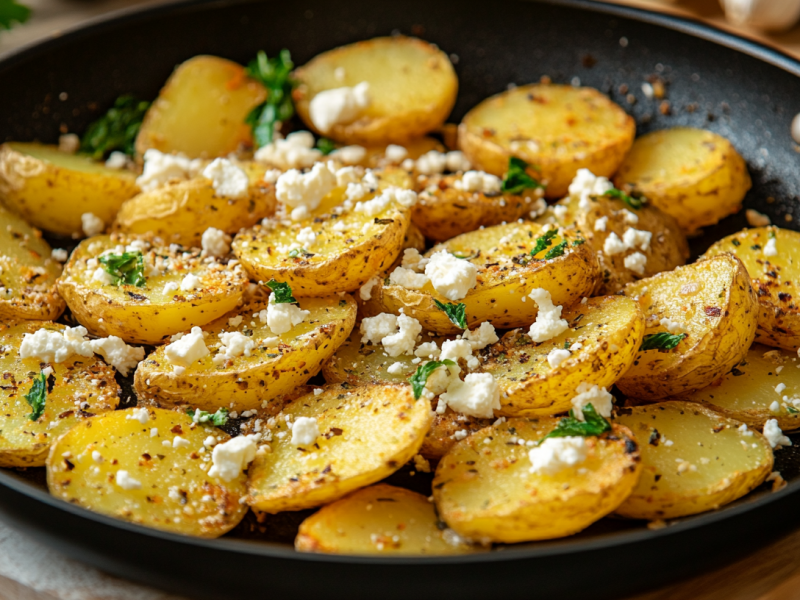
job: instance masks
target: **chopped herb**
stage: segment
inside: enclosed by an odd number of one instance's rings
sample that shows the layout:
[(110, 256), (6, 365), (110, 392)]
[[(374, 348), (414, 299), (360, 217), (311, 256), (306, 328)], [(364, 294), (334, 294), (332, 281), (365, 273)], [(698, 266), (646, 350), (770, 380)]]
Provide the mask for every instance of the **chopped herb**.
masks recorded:
[(571, 344), (570, 345), (570, 340), (565, 340), (564, 345), (564, 349), (567, 350), (568, 350)]
[(336, 149), (335, 143), (331, 140), (327, 138), (320, 138), (317, 142), (316, 146), (319, 151), (324, 155), (328, 155)]
[(446, 314), (452, 323), (453, 323), (462, 329), (467, 329), (466, 316), (466, 305), (462, 303), (455, 304), (451, 303), (446, 304), (436, 300), (434, 300), (436, 306)]
[(561, 419), (555, 429), (545, 436), (542, 440), (549, 438), (573, 436), (587, 437), (592, 436), (598, 436), (607, 431), (611, 431), (611, 425), (605, 418), (598, 414), (591, 403), (583, 407), (582, 411), (585, 421), (581, 421), (574, 417), (574, 411), (570, 411), (569, 416)]
[(800, 413), (796, 408), (787, 405), (787, 411), (791, 414), (796, 414)]
[(665, 332), (658, 333), (645, 335), (639, 351), (644, 351), (656, 349), (659, 350), (670, 350), (675, 348), (687, 335), (686, 333), (676, 334), (672, 334)]
[(276, 129), (280, 122), (285, 122), (293, 116), (294, 108), (291, 95), (294, 83), (290, 76), (293, 67), (290, 52), (283, 48), (277, 57), (270, 60), (265, 52), (259, 51), (256, 59), (250, 62), (245, 70), (246, 74), (262, 84), (267, 90), (267, 100), (252, 110), (246, 118), (246, 123), (251, 127), (256, 145), (262, 147), (272, 142)]
[(27, 417), (32, 421), (38, 420), (43, 414), (45, 409), (46, 399), (48, 391), (47, 386), (47, 379), (44, 373), (40, 372), (38, 376), (34, 378), (30, 393), (23, 395), (32, 409), (32, 413)]
[(106, 157), (113, 151), (118, 151), (130, 156), (134, 155), (134, 145), (146, 112), (150, 106), (150, 102), (137, 99), (130, 95), (124, 95), (117, 98), (113, 106), (101, 117), (89, 125), (81, 140), (80, 152), (89, 155), (96, 160), (100, 160)]
[(453, 256), (459, 259), (466, 260), (471, 260), (479, 257), (481, 253), (479, 249), (468, 253), (466, 252), (450, 252)]
[(442, 361), (431, 361), (419, 366), (413, 375), (409, 378), (415, 399), (419, 399), (423, 392), (428, 378), (433, 371), (442, 366), (456, 366), (455, 362), (449, 359), (445, 359)]
[[(187, 413), (192, 419), (201, 424), (211, 424), (218, 427), (220, 427), (227, 425), (229, 412), (227, 408), (221, 407), (214, 413), (201, 410), (197, 411), (191, 408), (187, 410)], [(196, 412), (199, 413), (196, 417)]]
[(572, 246), (577, 246), (581, 245), (585, 243), (585, 240), (583, 239), (577, 239), (572, 242)]
[(501, 189), (503, 192), (511, 194), (520, 194), (523, 190), (528, 189), (544, 188), (544, 186), (527, 173), (528, 163), (516, 157), (509, 157), (508, 170), (503, 179)]
[(774, 230), (770, 230), (768, 233), (768, 238), (772, 239), (776, 238), (776, 234)]
[(536, 243), (534, 247), (530, 253), (532, 257), (538, 254), (546, 249), (552, 245), (552, 241), (554, 237), (556, 237), (558, 233), (558, 229), (550, 229), (542, 235), (537, 238)]
[(278, 282), (272, 278), (266, 285), (272, 290), (275, 304), (284, 303), (297, 303), (297, 300), (293, 297), (291, 288), (288, 283)]
[(566, 240), (565, 240), (555, 246), (546, 253), (544, 258), (547, 260), (553, 259), (562, 256), (564, 252), (568, 245)]
[(296, 248), (289, 251), (288, 256), (291, 258), (297, 258), (297, 257), (310, 255), (310, 254), (306, 249), (302, 248)]
[(640, 209), (647, 201), (645, 197), (640, 194), (634, 193), (629, 195), (621, 190), (613, 188), (604, 193), (604, 195), (618, 199), (622, 201), (630, 207), (634, 209)]
[(146, 282), (143, 272), (143, 256), (141, 252), (137, 251), (133, 252), (124, 252), (120, 254), (111, 253), (100, 256), (99, 261), (103, 266), (104, 270), (111, 275), (113, 279), (112, 283), (117, 286), (122, 285), (133, 285), (137, 287), (143, 287)]
[(27, 21), (31, 14), (31, 10), (27, 7), (18, 3), (13, 0), (0, 0), (0, 29), (11, 29), (16, 24), (21, 24)]
[(735, 239), (733, 239), (732, 242), (733, 245), (738, 247), (741, 244), (739, 240)]

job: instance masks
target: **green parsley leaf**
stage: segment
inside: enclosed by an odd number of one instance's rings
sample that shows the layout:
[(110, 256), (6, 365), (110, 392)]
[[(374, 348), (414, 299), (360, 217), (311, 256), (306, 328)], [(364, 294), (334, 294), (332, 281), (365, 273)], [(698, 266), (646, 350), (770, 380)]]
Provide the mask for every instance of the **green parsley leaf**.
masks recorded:
[(789, 414), (796, 414), (800, 413), (796, 408), (787, 405), (787, 407), (786, 407)]
[(272, 278), (266, 285), (272, 290), (274, 297), (274, 304), (285, 303), (297, 303), (297, 300), (293, 297), (291, 287), (286, 283), (278, 282)]
[(18, 3), (14, 0), (0, 0), (0, 29), (11, 29), (16, 24), (21, 24), (27, 21), (31, 14), (31, 10), (27, 7)]
[(661, 332), (659, 333), (651, 334), (644, 336), (642, 344), (639, 350), (644, 351), (656, 349), (659, 350), (670, 350), (675, 348), (687, 335), (686, 333), (676, 334), (672, 334), (665, 332)]
[(574, 412), (570, 411), (569, 416), (561, 419), (555, 429), (545, 436), (542, 440), (549, 438), (573, 436), (587, 437), (592, 436), (598, 436), (607, 431), (612, 429), (610, 423), (596, 411), (591, 403), (584, 406), (582, 410), (585, 421), (581, 421), (574, 417)]
[(294, 108), (292, 100), (292, 91), (294, 83), (290, 75), (294, 65), (289, 51), (283, 48), (277, 57), (269, 59), (264, 51), (259, 51), (255, 60), (251, 61), (245, 69), (246, 74), (263, 85), (268, 93), (266, 101), (253, 109), (247, 116), (245, 122), (251, 127), (256, 145), (262, 147), (272, 142), (276, 128), (280, 122), (285, 122), (294, 115)]
[(532, 257), (538, 254), (549, 247), (552, 243), (554, 237), (556, 237), (558, 233), (558, 229), (550, 229), (542, 235), (537, 238), (535, 246), (530, 253)]
[(112, 253), (103, 255), (98, 259), (103, 266), (103, 269), (111, 275), (113, 279), (113, 285), (133, 285), (137, 287), (143, 287), (146, 281), (143, 272), (143, 256), (141, 252), (124, 252), (121, 254), (116, 254)]
[(618, 199), (622, 201), (630, 207), (634, 209), (640, 209), (647, 201), (645, 197), (639, 194), (634, 193), (630, 195), (616, 188), (612, 188), (603, 195)]
[(302, 248), (296, 248), (289, 251), (288, 256), (291, 258), (297, 258), (301, 256), (310, 255), (310, 254), (306, 249)]
[(456, 366), (455, 362), (449, 359), (445, 359), (442, 361), (431, 361), (419, 366), (413, 375), (408, 379), (411, 384), (415, 399), (419, 399), (423, 392), (428, 378), (433, 371), (442, 366)]
[(229, 412), (227, 408), (221, 407), (214, 413), (201, 410), (197, 411), (191, 408), (186, 411), (189, 416), (198, 423), (203, 424), (211, 424), (218, 427), (221, 427), (227, 424), (229, 416)]
[(320, 138), (317, 142), (316, 146), (319, 151), (324, 155), (328, 155), (336, 149), (335, 142), (327, 138)]
[(504, 193), (515, 194), (519, 194), (526, 189), (544, 188), (545, 187), (527, 173), (529, 165), (521, 159), (514, 157), (510, 157), (507, 171), (503, 179), (501, 189)]
[(480, 250), (476, 250), (469, 253), (465, 252), (450, 252), (453, 256), (459, 259), (466, 260), (471, 260), (479, 257), (481, 253)]
[(577, 246), (581, 245), (585, 243), (585, 240), (583, 239), (577, 239), (572, 242), (572, 246)]
[(31, 421), (36, 421), (43, 415), (45, 408), (47, 393), (47, 379), (44, 373), (40, 372), (38, 376), (34, 378), (30, 392), (24, 395), (24, 397), (32, 409), (32, 413), (28, 416)]
[(548, 260), (562, 256), (568, 244), (566, 240), (565, 240), (555, 246), (546, 253), (544, 257), (547, 261)]
[(101, 117), (89, 125), (81, 141), (80, 152), (89, 155), (96, 160), (101, 160), (109, 155), (113, 151), (120, 151), (130, 156), (134, 156), (134, 145), (144, 117), (150, 106), (150, 102), (139, 100), (130, 95), (123, 95), (118, 98), (112, 107)]
[(436, 300), (434, 300), (436, 306), (446, 314), (452, 323), (453, 323), (462, 329), (467, 329), (466, 316), (466, 305), (462, 303), (455, 304), (451, 303), (446, 304)]

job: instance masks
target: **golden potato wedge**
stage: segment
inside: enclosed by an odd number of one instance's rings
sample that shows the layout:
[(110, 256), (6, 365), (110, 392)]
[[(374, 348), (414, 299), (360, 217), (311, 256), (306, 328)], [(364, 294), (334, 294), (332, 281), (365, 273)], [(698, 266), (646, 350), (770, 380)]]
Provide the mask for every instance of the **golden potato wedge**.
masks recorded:
[[(318, 372), (320, 366), (350, 334), (356, 317), (356, 305), (352, 297), (335, 295), (322, 298), (304, 298), (299, 301), (300, 309), (311, 311), (304, 321), (283, 334), (276, 335), (258, 315), (266, 316), (267, 302), (257, 302), (230, 313), (203, 327), (203, 331), (208, 333), (206, 344), (211, 353), (176, 373), (165, 352), (165, 346), (160, 346), (139, 365), (133, 380), (139, 398), (155, 400), (159, 405), (190, 405), (212, 412), (223, 406), (238, 411), (258, 409), (262, 404), (291, 392)], [(249, 355), (218, 359), (218, 351), (226, 352), (219, 335), (225, 332), (240, 332), (256, 344)]]
[(585, 438), (586, 456), (584, 461), (551, 474), (531, 472), (530, 446), (518, 442), (537, 442), (556, 427), (559, 419), (542, 417), (537, 419), (515, 418), (480, 431), (457, 443), (439, 463), (433, 482), (433, 495), (440, 517), (458, 534), (471, 540), (510, 543), (563, 537), (576, 533), (614, 510), (624, 501), (636, 484), (641, 470), (638, 446), (627, 427), (616, 425), (602, 436)]
[(628, 427), (640, 442), (643, 468), (640, 479), (630, 495), (615, 511), (618, 515), (631, 518), (653, 520), (679, 517), (716, 509), (744, 495), (762, 483), (773, 469), (773, 452), (769, 444), (758, 431), (740, 431), (741, 423), (724, 417), (711, 410), (690, 402), (671, 401), (619, 410), (615, 423)]
[[(575, 232), (566, 232), (553, 238), (552, 244), (531, 258), (530, 253), (535, 247), (537, 239), (547, 231), (539, 225), (530, 222), (516, 223), (499, 225), (460, 235), (429, 250), (426, 257), (442, 249), (463, 257), (478, 267), (478, 284), (459, 302), (465, 304), (467, 324), (471, 327), (487, 320), (499, 329), (529, 326), (535, 319), (538, 311), (537, 303), (526, 297), (532, 289), (542, 288), (550, 292), (554, 305), (569, 305), (588, 295), (595, 287), (600, 274), (594, 253)], [(406, 315), (417, 319), (426, 331), (445, 334), (462, 332), (435, 304), (436, 300), (447, 303), (448, 299), (435, 291), (430, 281), (419, 291), (380, 281), (372, 291), (386, 312), (397, 314), (403, 308)], [(547, 260), (543, 256), (563, 242), (567, 242), (563, 255)]]
[(656, 207), (673, 216), (688, 235), (696, 233), (700, 228), (717, 223), (721, 219), (740, 210), (743, 198), (752, 185), (745, 161), (728, 140), (714, 132), (693, 128), (677, 127), (645, 134), (637, 139), (614, 177), (616, 188), (643, 193)]
[(149, 149), (153, 148), (166, 153), (182, 153), (191, 158), (212, 158), (227, 155), (252, 144), (252, 133), (245, 121), (250, 111), (266, 99), (266, 91), (263, 85), (247, 77), (241, 65), (219, 57), (202, 55), (191, 58), (177, 67), (146, 114), (135, 143), (136, 152), (140, 157)]
[[(742, 362), (711, 385), (695, 392), (682, 396), (681, 400), (697, 402), (727, 417), (744, 423), (761, 431), (768, 419), (776, 419), (780, 428), (785, 431), (800, 429), (800, 374), (796, 354), (758, 344), (753, 344)], [(777, 410), (772, 411), (773, 403), (777, 403)]]
[(148, 192), (144, 192), (125, 202), (120, 209), (114, 224), (114, 230), (136, 234), (153, 233), (169, 243), (175, 243), (190, 247), (200, 247), (202, 235), (210, 226), (233, 235), (243, 228), (252, 226), (262, 219), (274, 213), (276, 204), (274, 185), (263, 182), (264, 171), (263, 167), (258, 169), (249, 169), (250, 185), (248, 192), (242, 197), (234, 198), (218, 195), (211, 180), (201, 177), (185, 181), (175, 181)]
[(570, 183), (580, 168), (586, 168), (599, 176), (610, 176), (615, 172), (633, 143), (636, 123), (623, 109), (595, 89), (562, 85), (532, 84), (518, 87), (487, 99), (467, 113), (459, 127), (459, 145), (474, 167), (501, 177), (506, 173), (509, 156), (518, 157), (533, 166), (539, 174), (538, 179), (547, 185), (545, 195), (551, 199), (565, 196)]
[[(114, 234), (94, 237), (83, 241), (73, 252), (58, 283), (58, 289), (77, 320), (93, 334), (103, 337), (115, 335), (130, 343), (158, 344), (168, 336), (212, 321), (234, 309), (241, 301), (247, 278), (239, 266), (232, 268), (211, 259), (201, 259), (199, 249), (189, 250), (156, 244), (151, 238)], [(144, 282), (142, 286), (109, 283), (98, 260), (107, 251), (119, 256), (132, 250), (142, 255)]]
[[(299, 84), (293, 95), (297, 112), (308, 127), (320, 134), (346, 144), (376, 145), (395, 142), (400, 143), (417, 138), (441, 126), (451, 111), (457, 95), (458, 81), (448, 56), (434, 45), (418, 39), (401, 36), (391, 36), (362, 41), (322, 53), (294, 72)], [(357, 113), (330, 123), (315, 123), (313, 101), (317, 95), (334, 89), (357, 86), (363, 82), (369, 83), (369, 104)]]
[(417, 180), (418, 201), (412, 210), (412, 220), (420, 229), (427, 238), (436, 241), (444, 241), (461, 234), (476, 230), (482, 226), (498, 225), (505, 222), (511, 222), (528, 215), (542, 196), (541, 188), (524, 190), (523, 194), (498, 193), (485, 193), (481, 191), (469, 191), (464, 188), (464, 174), (452, 175), (420, 176)]
[[(196, 424), (185, 414), (158, 408), (139, 408), (112, 412), (83, 421), (68, 431), (54, 443), (47, 461), (47, 483), (52, 496), (96, 512), (149, 527), (197, 537), (216, 538), (235, 527), (249, 509), (239, 501), (246, 493), (246, 476), (244, 472), (229, 482), (207, 474), (212, 453), (205, 450), (204, 439), (214, 435), (219, 443), (229, 440), (230, 436), (217, 428)], [(142, 412), (146, 410), (147, 420), (143, 422)]]
[[(120, 389), (115, 380), (114, 370), (98, 358), (75, 355), (60, 363), (43, 363), (37, 358), (20, 358), (19, 351), (25, 334), (32, 334), (42, 328), (55, 331), (67, 329), (64, 325), (38, 321), (8, 321), (0, 324), (0, 369), (4, 383), (0, 388), (0, 467), (33, 467), (44, 466), (51, 445), (61, 434), (93, 415), (115, 410), (119, 402)], [(24, 396), (30, 394), (34, 382), (48, 366), (54, 373), (46, 376), (48, 390), (42, 415), (37, 420), (30, 420), (34, 410)]]
[(461, 554), (474, 551), (473, 547), (464, 543), (450, 531), (441, 529), (434, 507), (425, 496), (409, 490), (385, 484), (378, 484), (357, 491), (323, 508), (301, 523), (294, 547), (303, 552), (373, 555), (434, 555)]
[(66, 236), (83, 237), (82, 214), (92, 213), (107, 225), (111, 223), (123, 202), (139, 193), (135, 174), (129, 171), (110, 169), (86, 156), (61, 152), (57, 147), (38, 144), (14, 142), (0, 145), (0, 201), (23, 217), (29, 223), (43, 230)]
[[(564, 311), (562, 316), (570, 325), (570, 329), (552, 339), (542, 343), (533, 343), (524, 330), (514, 330), (503, 337), (500, 343), (486, 349), (480, 370), (493, 374), (501, 389), (501, 414), (515, 416), (552, 415), (569, 411), (572, 407), (571, 400), (578, 394), (577, 389), (581, 384), (610, 388), (632, 365), (640, 347), (645, 327), (644, 315), (634, 301), (618, 296), (590, 298), (585, 304), (579, 303)], [(548, 361), (548, 354), (555, 350), (570, 347), (579, 344), (566, 359), (553, 368)]]
[[(800, 233), (775, 227), (761, 227), (745, 230), (722, 239), (710, 247), (705, 256), (729, 252), (741, 259), (749, 274), (758, 299), (758, 325), (756, 342), (792, 350), (800, 349), (800, 312), (794, 299), (800, 297)], [(767, 249), (768, 245), (777, 252), (772, 256), (772, 250)]]
[(65, 304), (62, 298), (57, 294), (56, 281), (61, 273), (61, 265), (51, 257), (52, 249), (42, 237), (41, 232), (31, 227), (21, 218), (0, 206), (0, 256), (0, 321), (8, 322), (14, 319), (55, 320), (64, 312)]
[[(742, 262), (731, 254), (722, 254), (625, 286), (624, 295), (637, 299), (646, 317), (646, 329), (642, 348), (653, 345), (652, 349), (639, 350), (633, 365), (615, 385), (629, 397), (652, 401), (701, 389), (716, 381), (744, 359), (755, 336), (758, 311), (757, 300)], [(685, 336), (682, 340), (674, 336)]]
[[(369, 385), (355, 388), (345, 384), (339, 386), (326, 386), (321, 394), (309, 394), (298, 399), (286, 407), (271, 429), (272, 439), (271, 450), (257, 457), (249, 469), (249, 504), (255, 509), (269, 513), (310, 508), (334, 501), (355, 490), (383, 479), (401, 467), (418, 452), (432, 419), (430, 405), (424, 401), (415, 401), (409, 386), (387, 385)], [(313, 444), (304, 446), (292, 441), (293, 433), (287, 425), (286, 416), (296, 424), (301, 417), (315, 419), (319, 434)]]
[[(268, 225), (258, 225), (237, 235), (231, 247), (252, 279), (265, 282), (273, 279), (290, 284), (295, 296), (319, 296), (356, 290), (372, 277), (393, 263), (401, 251), (405, 233), (410, 223), (410, 208), (394, 198), (377, 214), (361, 212), (352, 207), (347, 209), (346, 187), (337, 187), (323, 198), (319, 206), (310, 212), (310, 216), (295, 222), (276, 221)], [(407, 188), (411, 185), (409, 174), (395, 168), (380, 175), (378, 191), (368, 193), (359, 202), (369, 202), (391, 186)], [(312, 245), (298, 241), (298, 235), (309, 228), (314, 237)]]
[[(541, 223), (553, 222), (562, 227), (574, 227), (582, 233), (597, 255), (603, 275), (598, 294), (616, 293), (628, 283), (684, 265), (689, 255), (689, 247), (685, 236), (674, 218), (647, 202), (639, 209), (630, 208), (623, 201), (607, 196), (591, 197), (589, 210), (580, 210), (580, 197), (570, 196), (561, 201), (536, 220)], [(635, 245), (617, 253), (608, 254), (604, 251), (606, 240), (612, 233), (622, 240), (629, 229), (638, 231), (649, 232), (651, 236), (648, 243)], [(625, 259), (636, 252), (644, 254), (646, 262), (641, 273), (625, 265)]]

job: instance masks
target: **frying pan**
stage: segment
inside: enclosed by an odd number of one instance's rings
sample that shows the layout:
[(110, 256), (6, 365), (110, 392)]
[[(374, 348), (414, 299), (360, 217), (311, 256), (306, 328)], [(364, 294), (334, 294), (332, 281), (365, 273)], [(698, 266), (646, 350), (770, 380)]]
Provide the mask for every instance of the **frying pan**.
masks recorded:
[[(793, 227), (800, 217), (797, 149), (790, 137), (790, 121), (800, 109), (800, 63), (776, 51), (697, 23), (635, 9), (577, 0), (538, 2), (441, 0), (244, 2), (184, 2), (127, 13), (15, 52), (0, 62), (0, 140), (56, 141), (61, 126), (80, 132), (123, 92), (152, 99), (177, 63), (202, 52), (245, 62), (261, 48), (273, 55), (283, 47), (291, 49), (296, 65), (331, 47), (397, 31), (431, 40), (452, 55), (462, 86), (452, 119), (456, 123), (471, 106), (511, 84), (537, 81), (541, 77), (599, 88), (635, 116), (639, 133), (679, 125), (708, 128), (729, 138), (747, 160), (754, 184), (744, 204), (767, 214), (780, 226)], [(776, 467), (790, 483), (777, 493), (765, 486), (730, 506), (652, 530), (639, 522), (604, 519), (579, 535), (560, 540), (515, 546), (471, 556), (428, 558), (373, 558), (297, 554), (289, 543), (303, 513), (280, 515), (262, 524), (251, 519), (220, 540), (199, 540), (147, 529), (89, 512), (50, 497), (44, 490), (42, 469), (0, 472), (0, 517), (65, 553), (114, 574), (197, 598), (261, 597), (300, 598), (414, 597), (615, 598), (678, 580), (738, 558), (800, 526), (800, 452), (791, 447), (776, 453)], [(739, 213), (691, 241), (697, 254), (711, 242), (746, 225)], [(646, 97), (641, 84), (655, 76), (666, 82), (668, 105)], [(402, 471), (391, 478), (396, 484), (425, 488), (425, 480)]]

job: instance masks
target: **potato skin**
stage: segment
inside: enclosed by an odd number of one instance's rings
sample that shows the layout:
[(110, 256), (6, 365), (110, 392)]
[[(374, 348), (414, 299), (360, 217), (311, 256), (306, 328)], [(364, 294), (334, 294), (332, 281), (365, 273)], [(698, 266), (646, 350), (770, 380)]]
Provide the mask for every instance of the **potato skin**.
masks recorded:
[(638, 443), (627, 427), (613, 424), (613, 430), (598, 437), (587, 437), (588, 455), (584, 462), (551, 475), (531, 474), (527, 446), (516, 443), (518, 439), (537, 441), (557, 426), (558, 418), (542, 417), (537, 419), (515, 418), (480, 431), (457, 443), (439, 463), (433, 482), (433, 495), (440, 517), (458, 534), (474, 541), (510, 543), (557, 538), (574, 534), (613, 511), (624, 501), (638, 481), (641, 468)]
[(614, 177), (615, 186), (620, 189), (640, 191), (656, 206), (676, 219), (687, 235), (694, 235), (700, 228), (714, 224), (723, 218), (740, 210), (742, 200), (752, 185), (746, 163), (727, 139), (713, 132), (689, 128), (674, 128), (648, 133), (638, 138)]
[[(773, 453), (768, 443), (758, 431), (751, 431), (749, 437), (738, 430), (741, 423), (724, 417), (695, 403), (671, 401), (620, 410), (615, 422), (630, 428), (640, 441), (643, 468), (641, 478), (629, 497), (616, 509), (615, 514), (629, 518), (654, 520), (674, 518), (716, 509), (748, 493), (762, 483), (773, 468)], [(717, 462), (716, 457), (724, 457), (724, 463)]]
[(723, 254), (627, 285), (623, 293), (629, 297), (636, 297), (646, 316), (645, 336), (667, 330), (659, 323), (662, 318), (676, 320), (687, 328), (689, 337), (679, 342), (676, 348), (668, 351), (650, 350), (638, 353), (633, 366), (615, 385), (629, 397), (652, 401), (694, 391), (709, 385), (728, 372), (745, 357), (755, 336), (757, 320), (757, 300), (742, 261), (730, 254)]
[(56, 281), (62, 270), (60, 264), (51, 258), (52, 249), (42, 237), (41, 232), (31, 227), (22, 219), (0, 205), (0, 221), (4, 226), (0, 228), (0, 287), (4, 288), (4, 293), (0, 294), (0, 321), (6, 322), (18, 319), (55, 320), (61, 315), (65, 307), (64, 301), (57, 293)]
[(635, 132), (635, 121), (606, 96), (591, 88), (577, 88), (565, 85), (530, 84), (507, 91), (487, 99), (467, 113), (459, 127), (459, 145), (476, 168), (502, 177), (507, 170), (509, 157), (516, 156), (535, 166), (540, 174), (540, 180), (547, 183), (545, 194), (548, 198), (560, 198), (567, 194), (568, 186), (580, 168), (586, 168), (596, 175), (610, 176), (615, 172), (633, 143)]
[(200, 55), (192, 58), (179, 65), (167, 81), (145, 116), (135, 144), (136, 152), (140, 157), (151, 148), (167, 153), (182, 153), (191, 158), (212, 158), (223, 156), (252, 145), (252, 133), (245, 120), (250, 111), (266, 99), (266, 90), (261, 84), (247, 77), (242, 66), (223, 58)]
[(14, 142), (0, 145), (0, 200), (36, 227), (59, 235), (83, 237), (81, 214), (92, 213), (108, 225), (113, 221), (117, 211), (124, 201), (136, 195), (139, 191), (134, 173), (127, 171), (108, 169), (86, 157), (73, 155), (61, 152), (54, 146), (46, 146), (39, 144)]
[[(458, 81), (448, 56), (435, 46), (419, 39), (400, 36), (372, 38), (322, 53), (303, 66), (295, 70), (294, 74), (300, 83), (293, 93), (297, 113), (310, 129), (345, 144), (375, 145), (395, 142), (402, 143), (438, 129), (444, 122), (454, 105), (458, 89)], [(319, 132), (310, 118), (309, 103), (318, 93), (330, 89), (354, 86), (365, 81), (370, 84), (371, 105), (354, 122), (335, 124), (329, 132)], [(344, 68), (344, 78), (336, 78), (336, 68)]]
[[(62, 435), (53, 446), (47, 460), (47, 480), (50, 493), (55, 497), (96, 512), (156, 529), (207, 538), (219, 537), (237, 525), (247, 511), (247, 506), (239, 500), (246, 494), (246, 475), (242, 473), (229, 482), (207, 474), (210, 453), (200, 450), (208, 436), (213, 435), (222, 444), (231, 437), (220, 429), (203, 425), (195, 425), (187, 414), (156, 408), (147, 408), (148, 421), (144, 424), (132, 416), (133, 409), (115, 411), (83, 421)], [(124, 470), (142, 486), (138, 489), (125, 489), (115, 483), (118, 470)], [(183, 438), (189, 445), (185, 447), (173, 447), (175, 437)], [(103, 459), (98, 462), (91, 456), (96, 450)], [(67, 451), (72, 457), (63, 457)]]
[[(775, 227), (761, 227), (744, 230), (721, 239), (709, 248), (704, 256), (708, 257), (727, 252), (732, 253), (742, 260), (749, 274), (758, 299), (758, 326), (756, 341), (763, 344), (793, 350), (800, 348), (800, 312), (794, 299), (800, 297), (800, 233)], [(762, 253), (771, 236), (775, 236), (778, 252), (777, 256), (767, 257)]]

